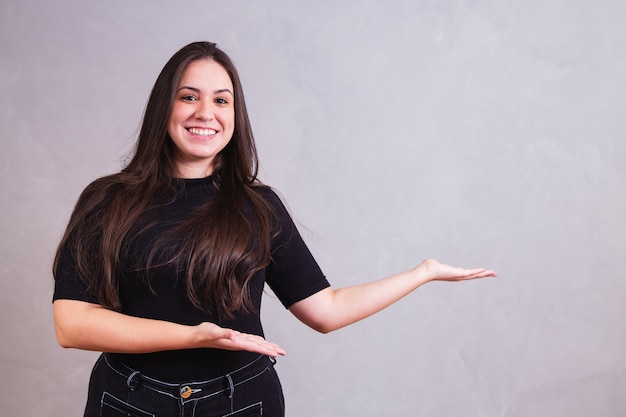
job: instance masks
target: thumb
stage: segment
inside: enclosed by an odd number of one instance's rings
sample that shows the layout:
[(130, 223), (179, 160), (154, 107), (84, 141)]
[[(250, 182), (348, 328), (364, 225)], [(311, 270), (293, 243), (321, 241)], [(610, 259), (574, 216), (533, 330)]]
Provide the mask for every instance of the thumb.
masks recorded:
[(236, 337), (236, 332), (231, 329), (221, 327), (213, 323), (207, 323), (208, 327), (211, 337), (215, 340), (221, 339), (225, 339), (233, 341)]

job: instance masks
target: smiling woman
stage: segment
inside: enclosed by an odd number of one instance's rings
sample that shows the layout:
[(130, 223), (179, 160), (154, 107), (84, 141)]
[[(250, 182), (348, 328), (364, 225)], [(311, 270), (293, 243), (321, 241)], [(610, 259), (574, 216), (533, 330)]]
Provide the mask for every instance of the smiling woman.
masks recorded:
[(175, 415), (216, 416), (284, 416), (283, 392), (274, 368), (275, 358), (286, 353), (280, 346), (265, 340), (260, 318), (261, 296), (267, 283), (287, 309), (305, 324), (325, 334), (374, 314), (431, 280), (459, 281), (496, 275), (487, 269), (462, 269), (427, 260), (410, 270), (377, 281), (336, 290), (332, 289), (275, 192), (257, 179), (257, 156), (238, 73), (228, 56), (212, 43), (198, 42), (185, 46), (168, 61), (157, 79), (149, 99), (134, 154), (127, 167), (119, 173), (96, 180), (84, 190), (77, 203), (55, 257), (54, 325), (61, 346), (104, 352), (91, 373), (85, 416), (171, 416)]
[(213, 170), (213, 161), (215, 157), (229, 142), (233, 134), (235, 116), (233, 87), (229, 75), (221, 65), (211, 60), (200, 60), (190, 64), (184, 72), (179, 84), (168, 125), (168, 133), (175, 145), (175, 157), (178, 176), (182, 178), (201, 178), (210, 175)]

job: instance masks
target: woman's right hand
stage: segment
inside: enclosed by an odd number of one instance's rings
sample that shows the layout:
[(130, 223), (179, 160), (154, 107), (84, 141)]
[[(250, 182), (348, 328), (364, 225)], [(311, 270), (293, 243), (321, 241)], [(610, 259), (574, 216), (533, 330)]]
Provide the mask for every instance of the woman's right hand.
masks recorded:
[(287, 353), (276, 344), (266, 340), (261, 336), (239, 332), (234, 330), (220, 327), (213, 323), (208, 322), (204, 322), (196, 326), (202, 340), (201, 344), (207, 347), (228, 350), (242, 350), (260, 353), (269, 356), (275, 357), (280, 355), (283, 356)]
[(212, 323), (207, 322), (192, 326), (165, 321), (130, 316), (104, 308), (100, 305), (74, 300), (59, 299), (53, 303), (55, 328), (58, 342), (62, 347), (113, 353), (147, 353), (168, 350), (203, 348), (213, 348), (231, 350), (244, 350), (272, 356), (284, 355), (285, 351), (275, 344), (267, 341), (260, 336), (242, 333), (231, 329), (222, 328)]

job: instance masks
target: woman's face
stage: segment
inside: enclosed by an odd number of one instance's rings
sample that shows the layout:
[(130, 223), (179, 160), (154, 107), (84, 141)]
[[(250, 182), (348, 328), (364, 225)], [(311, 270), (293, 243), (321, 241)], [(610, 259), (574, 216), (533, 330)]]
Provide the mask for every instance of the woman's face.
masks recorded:
[(185, 70), (177, 87), (171, 114), (168, 123), (168, 132), (175, 146), (175, 157), (178, 176), (182, 178), (200, 178), (210, 175), (213, 171), (214, 160), (216, 156), (229, 142), (233, 134), (235, 123), (234, 98), (234, 90), (232, 82), (226, 70), (219, 64), (211, 60), (200, 60), (190, 63)]

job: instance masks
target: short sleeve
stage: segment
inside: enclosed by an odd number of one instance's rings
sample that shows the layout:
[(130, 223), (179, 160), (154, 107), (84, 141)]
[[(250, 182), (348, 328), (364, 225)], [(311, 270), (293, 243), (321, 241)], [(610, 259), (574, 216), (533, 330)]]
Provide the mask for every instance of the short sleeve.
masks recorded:
[(287, 210), (276, 194), (270, 191), (269, 201), (274, 210), (277, 224), (277, 231), (272, 240), (272, 249), (271, 262), (267, 269), (266, 282), (286, 308), (330, 286), (321, 269), (303, 240)]
[(59, 299), (68, 299), (82, 301), (97, 304), (98, 302), (97, 298), (88, 290), (87, 286), (77, 273), (76, 268), (75, 259), (68, 248), (64, 248), (60, 253), (56, 266), (55, 277), (55, 284), (54, 288), (53, 301)]

